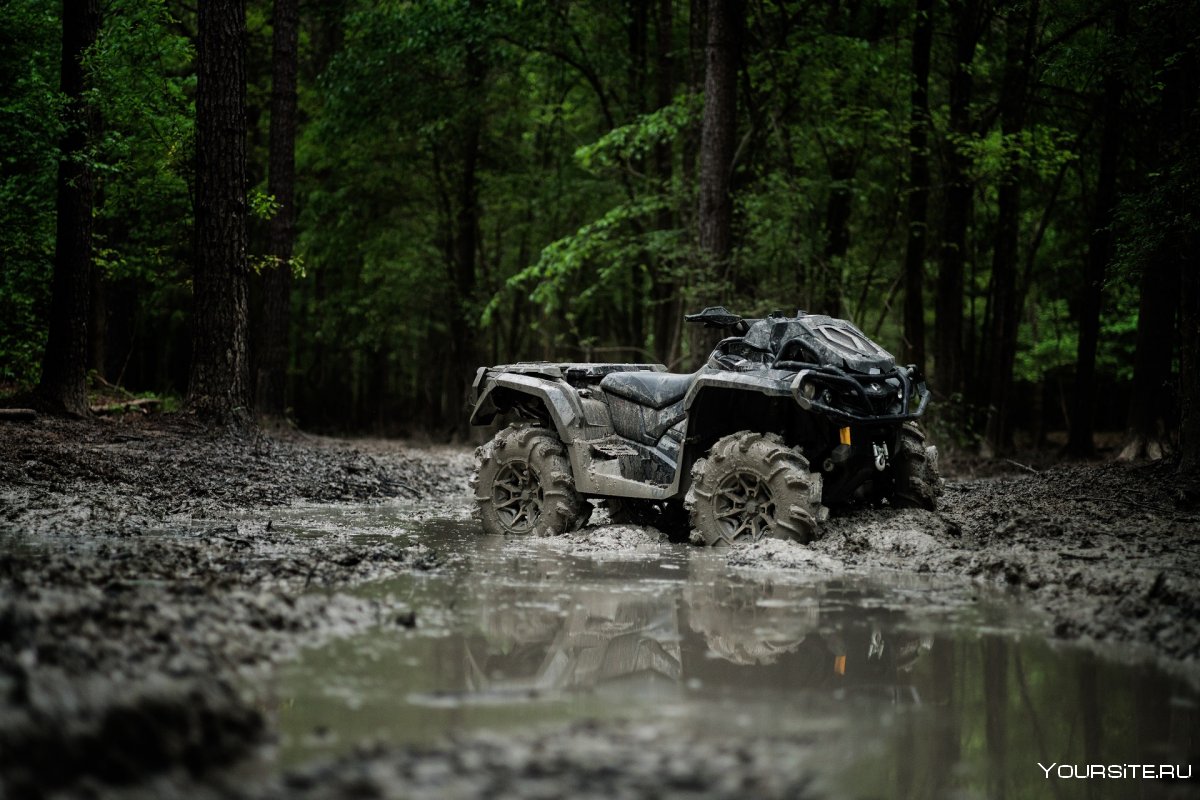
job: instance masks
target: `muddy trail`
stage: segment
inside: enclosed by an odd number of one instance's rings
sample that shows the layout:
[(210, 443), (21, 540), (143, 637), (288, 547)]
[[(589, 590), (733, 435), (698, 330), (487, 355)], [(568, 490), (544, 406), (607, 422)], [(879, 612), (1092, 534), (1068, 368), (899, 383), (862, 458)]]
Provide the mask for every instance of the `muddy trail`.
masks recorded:
[[(492, 542), (470, 520), (469, 449), (315, 437), (288, 431), (242, 435), (211, 432), (176, 416), (80, 423), (40, 421), (0, 426), (0, 797), (678, 796), (735, 797), (880, 796), (879, 783), (841, 784), (813, 762), (829, 741), (846, 742), (845, 719), (821, 705), (846, 690), (845, 654), (856, 641), (891, 664), (888, 706), (848, 704), (867, 719), (928, 726), (934, 743), (949, 721), (891, 711), (902, 693), (934, 698), (933, 707), (968, 708), (967, 697), (938, 695), (947, 670), (1012, 683), (1023, 701), (1064, 687), (1035, 677), (1059, 669), (1055, 647), (1070, 648), (1065, 686), (1094, 685), (1098, 657), (1101, 687), (1154, 685), (1129, 697), (1170, 718), (1157, 749), (1114, 743), (1106, 761), (1195, 762), (1200, 663), (1200, 513), (1168, 465), (1077, 464), (948, 481), (939, 512), (862, 510), (833, 517), (810, 548), (776, 541), (719, 553), (667, 542), (653, 529), (607, 526), (602, 511), (583, 532), (550, 540)], [(953, 755), (928, 756), (931, 785), (911, 784), (911, 796), (982, 796)], [(772, 709), (802, 700), (822, 726), (775, 725)], [(724, 735), (713, 736), (730, 713), (724, 703), (765, 710)], [(842, 673), (796, 687), (787, 681), (842, 658)], [(570, 675), (593, 675), (586, 687), (551, 681), (551, 665), (570, 662)], [(1192, 781), (1155, 781), (1150, 796), (1188, 796)], [(313, 716), (331, 692), (349, 709)], [(666, 719), (636, 711), (662, 696)], [(381, 709), (378, 728), (357, 729), (372, 706)], [(610, 675), (585, 660), (604, 662), (634, 664)], [(1007, 666), (999, 679), (989, 654), (998, 646)], [(538, 677), (535, 683), (493, 684), (516, 674)], [(384, 683), (359, 669), (388, 664)], [(439, 676), (457, 684), (410, 690)], [(333, 668), (317, 667), (326, 653), (340, 654)], [(742, 697), (747, 682), (769, 688)], [(1099, 711), (1080, 705), (1083, 723)]]

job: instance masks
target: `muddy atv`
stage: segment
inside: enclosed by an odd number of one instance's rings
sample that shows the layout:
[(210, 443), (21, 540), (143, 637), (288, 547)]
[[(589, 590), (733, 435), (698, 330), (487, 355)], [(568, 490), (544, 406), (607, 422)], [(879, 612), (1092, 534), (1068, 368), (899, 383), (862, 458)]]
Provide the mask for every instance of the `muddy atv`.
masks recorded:
[(614, 521), (691, 529), (692, 541), (718, 546), (773, 537), (809, 542), (832, 508), (860, 503), (933, 509), (940, 490), (936, 454), (917, 425), (930, 397), (922, 377), (913, 366), (903, 366), (848, 321), (812, 314), (745, 319), (718, 306), (686, 317), (688, 321), (728, 332), (697, 373), (672, 374), (663, 365), (532, 362), (479, 368), (475, 377), (472, 425), (510, 422), (479, 450), (475, 487), (479, 516), (486, 533), (552, 535), (581, 528), (592, 512), (591, 500), (606, 500)]

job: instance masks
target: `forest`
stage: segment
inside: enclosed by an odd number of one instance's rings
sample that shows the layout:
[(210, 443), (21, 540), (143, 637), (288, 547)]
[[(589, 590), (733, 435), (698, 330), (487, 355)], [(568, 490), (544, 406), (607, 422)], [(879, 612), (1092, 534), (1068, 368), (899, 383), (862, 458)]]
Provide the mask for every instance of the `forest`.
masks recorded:
[(11, 0), (0, 7), (0, 389), (62, 414), (88, 415), (88, 389), (115, 387), (215, 418), (286, 417), (305, 429), (463, 437), (470, 380), (476, 366), (531, 359), (661, 362), (676, 372), (699, 367), (712, 343), (683, 326), (683, 314), (718, 303), (747, 316), (800, 309), (844, 317), (929, 376), (939, 439), (992, 455), (1049, 445), (1083, 457), (1102, 449), (1132, 458), (1178, 453), (1191, 468), (1200, 460), (1200, 270), (1196, 269), (1200, 8), (1179, 0), (547, 0), (431, 0), (427, 2), (156, 0)]
[[(1200, 0), (5, 0), (0, 3), (0, 797), (315, 799), (406, 797), (836, 798), (1194, 797), (1200, 694)], [(686, 323), (686, 315), (723, 305), (708, 317), (738, 338)], [(592, 362), (571, 370), (523, 361)]]

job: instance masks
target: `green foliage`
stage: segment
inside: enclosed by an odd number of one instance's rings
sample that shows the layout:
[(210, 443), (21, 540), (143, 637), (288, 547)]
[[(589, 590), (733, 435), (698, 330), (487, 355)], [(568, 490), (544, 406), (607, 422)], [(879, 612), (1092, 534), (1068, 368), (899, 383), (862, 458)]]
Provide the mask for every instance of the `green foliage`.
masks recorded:
[[(460, 418), (463, 375), (479, 363), (526, 358), (665, 358), (678, 366), (703, 346), (682, 334), (681, 314), (699, 302), (723, 302), (745, 315), (794, 308), (837, 311), (899, 352), (909, 191), (912, 4), (890, 0), (841, 5), (774, 0), (748, 4), (738, 84), (731, 258), (716, 265), (697, 246), (704, 51), (692, 48), (692, 3), (672, 2), (669, 30), (659, 31), (661, 4), (652, 4), (643, 28), (622, 0), (368, 2), (340, 0), (301, 7), (297, 211), (292, 372), (302, 420), (358, 426), (397, 416), (446, 425)], [(933, 307), (950, 162), (964, 153), (972, 187), (963, 304), (965, 357), (978, 371), (988, 331), (999, 181), (1015, 166), (1022, 186), (1018, 252), (1021, 311), (1015, 378), (1029, 383), (1070, 377), (1078, 345), (1078, 289), (1094, 220), (1102, 78), (1116, 69), (1128, 85), (1115, 261), (1105, 288), (1098, 370), (1102, 380), (1130, 379), (1141, 269), (1182, 257), (1178, 244), (1197, 234), (1198, 156), (1184, 139), (1162, 153), (1154, 121), (1164, 105), (1166, 70), (1181, 58), (1166, 0), (1147, 2), (1119, 42), (1106, 11), (1072, 0), (1042, 9), (1025, 129), (1005, 136), (995, 114), (1005, 69), (1004, 5), (983, 31), (974, 57), (970, 135), (949, 133), (949, 76), (955, 64), (953, 5), (935, 4), (928, 155), (932, 169), (924, 299), (930, 339), (941, 310)], [(101, 113), (102, 133), (85, 154), (97, 178), (95, 259), (110, 295), (111, 369), (136, 375), (146, 389), (180, 389), (190, 302), (194, 91), (193, 9), (165, 0), (110, 0), (96, 46), (86, 56), (90, 101)], [(57, 7), (32, 0), (10, 0), (0, 16), (0, 381), (35, 380), (45, 335), (62, 101), (56, 87), (61, 30)], [(266, 184), (272, 53), (270, 3), (254, 2), (247, 14), (251, 262), (256, 271), (279, 265), (264, 254), (267, 224), (279, 209)]]
[(630, 170), (632, 163), (651, 154), (655, 147), (665, 144), (672, 145), (685, 130), (698, 124), (703, 105), (701, 96), (686, 93), (675, 99), (673, 103), (648, 114), (639, 115), (633, 122), (618, 127), (606, 133), (594, 142), (580, 146), (575, 152), (575, 158), (584, 169), (594, 174), (618, 168)]
[(0, 5), (0, 380), (35, 381), (45, 335), (44, 316), (48, 301), (50, 268), (53, 256), (55, 181), (62, 101), (58, 91), (58, 19), (54, 10), (35, 0), (14, 0)]

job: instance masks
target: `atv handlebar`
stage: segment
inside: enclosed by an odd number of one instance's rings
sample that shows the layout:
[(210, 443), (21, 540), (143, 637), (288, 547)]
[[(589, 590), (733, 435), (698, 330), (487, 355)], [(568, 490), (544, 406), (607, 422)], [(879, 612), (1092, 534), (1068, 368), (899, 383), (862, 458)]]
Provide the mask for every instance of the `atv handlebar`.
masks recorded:
[(747, 320), (740, 316), (729, 311), (723, 306), (707, 307), (700, 312), (693, 314), (687, 314), (684, 318), (686, 322), (700, 324), (707, 328), (724, 329), (730, 329), (743, 336), (748, 330), (751, 323), (757, 320)]

